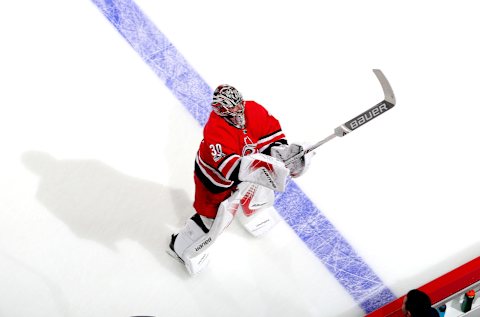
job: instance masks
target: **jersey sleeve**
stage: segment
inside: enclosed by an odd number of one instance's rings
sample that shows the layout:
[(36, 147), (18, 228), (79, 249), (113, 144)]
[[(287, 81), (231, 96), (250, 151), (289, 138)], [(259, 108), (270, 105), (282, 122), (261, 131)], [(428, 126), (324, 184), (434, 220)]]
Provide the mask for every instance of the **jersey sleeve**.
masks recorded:
[(212, 125), (211, 127), (207, 127), (204, 132), (204, 138), (197, 153), (195, 165), (195, 172), (197, 176), (201, 181), (210, 191), (218, 193), (230, 189), (238, 180), (238, 169), (241, 157), (236, 150), (234, 141), (227, 129), (222, 126), (218, 126)]
[(259, 119), (260, 121), (257, 126), (261, 128), (259, 132), (259, 139), (257, 143), (257, 147), (258, 151), (264, 154), (269, 155), (271, 154), (271, 147), (282, 144), (286, 144), (288, 143), (285, 135), (278, 120), (272, 115), (262, 106), (255, 103), (256, 109), (259, 115)]

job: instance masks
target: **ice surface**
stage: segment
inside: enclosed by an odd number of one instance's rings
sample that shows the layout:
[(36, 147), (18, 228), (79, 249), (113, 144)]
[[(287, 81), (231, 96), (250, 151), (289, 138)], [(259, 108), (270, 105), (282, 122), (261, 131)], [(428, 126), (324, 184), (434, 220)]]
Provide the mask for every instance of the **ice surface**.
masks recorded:
[[(164, 316), (362, 316), (365, 310), (380, 304), (372, 299), (398, 296), (479, 255), (479, 239), (467, 235), (478, 227), (477, 184), (480, 174), (478, 166), (475, 95), (480, 53), (472, 40), (479, 27), (472, 2), (457, 6), (441, 3), (421, 4), (411, 1), (394, 4), (374, 1), (331, 4), (306, 2), (301, 5), (277, 3), (274, 16), (268, 4), (248, 1), (236, 6), (222, 2), (166, 2), (136, 1), (136, 5), (112, 15), (113, 4), (129, 5), (133, 1), (69, 2), (53, 0), (1, 3), (0, 114), (0, 316), (122, 316), (145, 315)], [(392, 111), (354, 133), (319, 148), (308, 173), (290, 184), (289, 194), (278, 198), (277, 209), (286, 219), (263, 239), (253, 239), (234, 222), (216, 246), (212, 262), (205, 274), (192, 278), (163, 251), (169, 237), (191, 213), (193, 160), (207, 113), (203, 110), (212, 86), (227, 82), (236, 85), (244, 95), (265, 105), (279, 118), (290, 140), (315, 142), (331, 133), (334, 127), (378, 102), (382, 94), (370, 69), (383, 69), (399, 101)], [(118, 21), (142, 21), (140, 11), (148, 16), (152, 24), (117, 30), (102, 12)], [(165, 42), (151, 42), (163, 34)]]

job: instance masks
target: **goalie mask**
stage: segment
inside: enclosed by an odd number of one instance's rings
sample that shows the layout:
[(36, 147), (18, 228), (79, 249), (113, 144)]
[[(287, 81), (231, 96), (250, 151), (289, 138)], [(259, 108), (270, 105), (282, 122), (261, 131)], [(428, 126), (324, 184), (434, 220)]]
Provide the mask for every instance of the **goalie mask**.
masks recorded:
[(239, 129), (243, 129), (245, 126), (244, 105), (244, 101), (242, 96), (239, 91), (235, 88), (229, 85), (219, 85), (215, 90), (213, 94), (212, 106), (215, 113), (223, 118), (230, 124)]

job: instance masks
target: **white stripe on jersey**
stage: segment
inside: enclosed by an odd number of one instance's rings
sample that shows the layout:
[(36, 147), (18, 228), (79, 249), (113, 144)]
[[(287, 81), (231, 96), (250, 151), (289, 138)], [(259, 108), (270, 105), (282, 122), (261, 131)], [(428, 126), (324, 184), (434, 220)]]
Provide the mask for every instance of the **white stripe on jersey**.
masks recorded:
[[(241, 156), (236, 154), (235, 154), (233, 155), (232, 155), (223, 161), (219, 166), (219, 168), (218, 168), (221, 173), (226, 175), (226, 178), (229, 179), (231, 174), (235, 168), (238, 164), (238, 162), (241, 158)], [(228, 165), (228, 163), (232, 161), (234, 159), (238, 159), (238, 161), (234, 163), (226, 173), (222, 170)]]
[[(267, 142), (269, 142), (262, 147), (259, 150), (260, 153), (264, 151), (264, 150), (272, 143), (268, 141), (270, 141), (283, 134), (284, 134), (282, 130), (281, 130), (276, 133), (265, 138), (260, 139), (257, 143), (257, 144), (261, 144)], [(283, 138), (280, 139), (284, 139), (284, 136)]]
[(241, 162), (241, 158), (239, 158), (232, 166), (226, 175), (227, 178), (229, 179), (232, 173), (240, 163)]
[[(233, 183), (233, 182), (225, 178), (213, 168), (207, 164), (202, 160), (198, 154), (197, 153), (196, 160), (197, 164), (204, 175), (206, 177), (215, 185), (219, 187), (226, 188), (230, 187)], [(214, 179), (215, 175), (217, 178), (217, 180)], [(220, 183), (219, 181), (226, 182), (224, 183)]]

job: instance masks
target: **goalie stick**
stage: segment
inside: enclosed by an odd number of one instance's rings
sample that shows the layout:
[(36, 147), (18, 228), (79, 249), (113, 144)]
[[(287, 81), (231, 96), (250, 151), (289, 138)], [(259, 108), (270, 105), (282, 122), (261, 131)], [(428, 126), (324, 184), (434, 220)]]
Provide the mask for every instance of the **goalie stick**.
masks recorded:
[(306, 149), (293, 156), (284, 162), (287, 165), (303, 156), (336, 137), (342, 137), (363, 125), (389, 110), (395, 106), (396, 100), (392, 89), (387, 79), (380, 69), (373, 69), (373, 71), (380, 83), (382, 87), (384, 95), (384, 100), (359, 115), (339, 126), (335, 129), (333, 134), (320, 141)]

